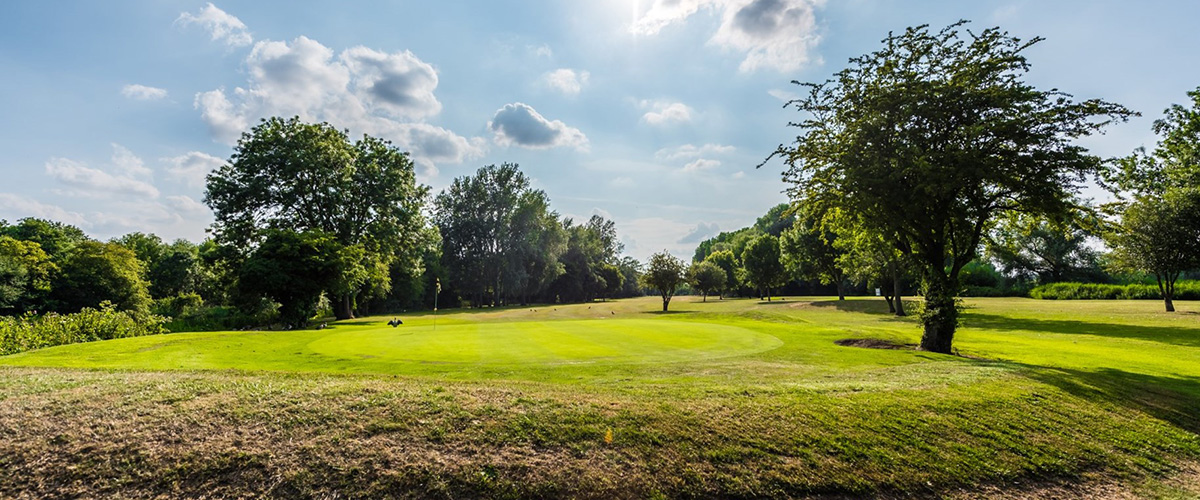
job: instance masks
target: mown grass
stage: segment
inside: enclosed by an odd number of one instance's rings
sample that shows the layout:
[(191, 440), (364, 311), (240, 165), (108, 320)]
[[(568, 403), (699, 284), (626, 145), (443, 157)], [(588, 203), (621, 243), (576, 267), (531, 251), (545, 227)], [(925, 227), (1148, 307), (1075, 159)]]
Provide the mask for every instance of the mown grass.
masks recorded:
[(685, 298), (672, 302), (673, 314), (657, 314), (653, 299), (565, 306), (462, 312), (440, 316), (435, 337), (430, 316), (407, 317), (401, 329), (380, 329), (381, 318), (352, 321), (322, 331), (177, 334), (60, 347), (0, 358), (0, 415), (0, 470), (0, 496), (32, 495), (213, 496), (611, 497), (996, 496), (1070, 496), (1200, 494), (1194, 464), (1200, 461), (1200, 303), (1182, 302), (1176, 315), (1159, 312), (1150, 302), (1049, 302), (1024, 299), (970, 299), (957, 344), (966, 357), (836, 346), (835, 339), (871, 337), (912, 344), (920, 334), (912, 320), (890, 317), (879, 299), (693, 302)]

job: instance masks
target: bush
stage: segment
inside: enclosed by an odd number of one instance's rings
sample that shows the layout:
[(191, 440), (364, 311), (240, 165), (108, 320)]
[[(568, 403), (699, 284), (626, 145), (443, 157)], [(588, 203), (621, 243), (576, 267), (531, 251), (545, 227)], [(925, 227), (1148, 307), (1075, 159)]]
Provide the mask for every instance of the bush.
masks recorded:
[(964, 287), (961, 296), (966, 297), (1025, 297), (1029, 295), (1030, 291), (1030, 286), (1022, 283), (1018, 283), (1012, 286), (978, 286), (968, 285)]
[(110, 302), (102, 302), (99, 309), (85, 308), (74, 314), (49, 313), (44, 315), (29, 313), (19, 317), (0, 317), (0, 356), (58, 345), (167, 333), (163, 325), (167, 321), (164, 317), (127, 311), (117, 311)]
[[(1162, 300), (1161, 294), (1156, 284), (1137, 284), (1119, 285), (1063, 282), (1039, 286), (1030, 291), (1029, 296), (1036, 299), (1051, 300)], [(1175, 300), (1200, 300), (1200, 281), (1178, 281), (1176, 286)]]

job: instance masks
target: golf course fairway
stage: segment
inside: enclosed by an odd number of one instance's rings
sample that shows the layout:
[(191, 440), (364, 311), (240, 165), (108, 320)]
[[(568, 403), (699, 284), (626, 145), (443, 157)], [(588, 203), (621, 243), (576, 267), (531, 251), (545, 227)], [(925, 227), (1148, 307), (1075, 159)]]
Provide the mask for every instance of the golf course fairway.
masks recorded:
[(675, 299), (664, 314), (658, 296), (603, 302), (420, 312), (335, 321), (320, 329), (175, 333), (51, 347), (0, 357), (0, 471), (0, 497), (243, 498), (947, 498), (1058, 499), (1081, 498), (1200, 498), (1200, 301), (1177, 301), (1177, 313), (1165, 313), (1157, 301), (1046, 301), (1012, 298), (966, 299), (954, 356), (916, 351), (921, 332), (916, 316), (895, 317), (880, 298)]
[(757, 353), (779, 347), (783, 342), (774, 336), (734, 326), (711, 323), (642, 319), (609, 319), (480, 323), (451, 320), (435, 327), (431, 319), (414, 320), (398, 327), (390, 327), (381, 319), (320, 330), (185, 333), (120, 339), (96, 343), (66, 345), (0, 359), (0, 363), (33, 366), (80, 366), (141, 369), (228, 369), (297, 371), (352, 371), (385, 373), (410, 371), (413, 364), (467, 364), (479, 367), (525, 364), (545, 365), (603, 363), (665, 363), (711, 359)]

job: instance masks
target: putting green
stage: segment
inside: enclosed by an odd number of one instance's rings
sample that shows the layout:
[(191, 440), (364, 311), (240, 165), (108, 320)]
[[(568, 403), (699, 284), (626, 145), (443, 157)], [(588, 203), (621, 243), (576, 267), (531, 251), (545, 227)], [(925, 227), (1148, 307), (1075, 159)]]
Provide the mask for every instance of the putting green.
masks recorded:
[(283, 332), (213, 332), (168, 334), (54, 347), (0, 358), (0, 365), (83, 367), (130, 369), (232, 369), (286, 371), (321, 371), (379, 373), (423, 373), (434, 367), (545, 366), (663, 363), (730, 357), (768, 351), (784, 344), (775, 336), (731, 325), (661, 319), (601, 319), (511, 322), (471, 322), (451, 320), (434, 328), (429, 320), (419, 319), (394, 329), (381, 322), (339, 324), (332, 329)]
[(307, 345), (312, 351), (327, 356), (351, 359), (381, 359), (433, 363), (506, 364), (531, 363), (548, 364), (669, 362), (726, 357), (765, 351), (783, 344), (776, 337), (738, 327), (716, 324), (655, 320), (614, 320), (520, 322), (449, 325), (434, 329), (430, 326), (368, 329), (323, 337)]

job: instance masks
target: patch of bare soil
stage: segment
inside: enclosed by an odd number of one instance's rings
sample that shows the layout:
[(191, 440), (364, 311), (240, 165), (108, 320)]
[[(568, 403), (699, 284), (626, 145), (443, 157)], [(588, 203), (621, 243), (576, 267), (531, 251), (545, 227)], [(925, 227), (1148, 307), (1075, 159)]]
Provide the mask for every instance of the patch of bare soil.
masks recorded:
[(835, 344), (842, 346), (876, 349), (907, 350), (916, 350), (917, 344), (902, 343), (890, 340), (871, 338), (855, 338), (851, 339), (844, 339), (836, 340)]

